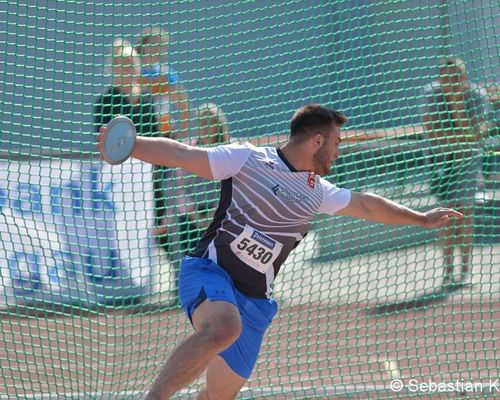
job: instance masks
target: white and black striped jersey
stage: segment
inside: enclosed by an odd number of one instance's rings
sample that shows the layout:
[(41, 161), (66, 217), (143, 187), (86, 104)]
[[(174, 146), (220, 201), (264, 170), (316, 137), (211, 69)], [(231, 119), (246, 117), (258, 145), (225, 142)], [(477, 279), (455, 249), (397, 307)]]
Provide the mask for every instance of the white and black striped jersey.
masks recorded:
[(232, 278), (237, 289), (249, 296), (265, 298), (271, 296), (271, 285), (286, 258), (305, 236), (309, 230), (315, 214), (319, 212), (333, 215), (349, 204), (351, 194), (349, 190), (339, 188), (313, 173), (296, 171), (287, 161), (280, 149), (269, 147), (256, 147), (247, 143), (242, 145), (234, 144), (215, 147), (208, 150), (209, 162), (214, 178), (221, 180), (220, 200), (212, 222), (205, 232), (191, 256), (208, 258), (220, 265)]

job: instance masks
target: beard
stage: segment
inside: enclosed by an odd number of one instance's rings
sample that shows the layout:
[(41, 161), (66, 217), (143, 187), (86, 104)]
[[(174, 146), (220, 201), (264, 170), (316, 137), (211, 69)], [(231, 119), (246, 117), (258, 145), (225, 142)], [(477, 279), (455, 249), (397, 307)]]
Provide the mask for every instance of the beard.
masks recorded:
[(330, 171), (332, 162), (328, 154), (327, 148), (324, 143), (323, 146), (315, 153), (313, 157), (314, 171), (317, 175), (323, 176), (327, 175)]

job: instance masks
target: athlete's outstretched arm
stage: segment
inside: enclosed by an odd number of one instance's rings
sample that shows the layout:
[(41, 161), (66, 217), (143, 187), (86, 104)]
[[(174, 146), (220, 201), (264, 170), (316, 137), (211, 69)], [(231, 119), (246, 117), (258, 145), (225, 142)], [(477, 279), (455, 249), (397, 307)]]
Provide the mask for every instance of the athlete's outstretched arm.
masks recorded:
[[(134, 147), (131, 156), (140, 160), (156, 165), (170, 167), (180, 167), (203, 178), (209, 179), (213, 179), (213, 177), (206, 149), (188, 145), (163, 137), (155, 138), (138, 136)], [(106, 127), (100, 127), (100, 134), (97, 138), (97, 146), (100, 151), (102, 150), (103, 140), (106, 134)]]
[(428, 228), (435, 228), (443, 226), (448, 223), (450, 218), (463, 218), (462, 214), (452, 209), (446, 208), (437, 208), (424, 212), (420, 212), (407, 207), (377, 195), (368, 193), (352, 192), (349, 205), (337, 212), (337, 215), (345, 215), (387, 224), (408, 225), (417, 225)]

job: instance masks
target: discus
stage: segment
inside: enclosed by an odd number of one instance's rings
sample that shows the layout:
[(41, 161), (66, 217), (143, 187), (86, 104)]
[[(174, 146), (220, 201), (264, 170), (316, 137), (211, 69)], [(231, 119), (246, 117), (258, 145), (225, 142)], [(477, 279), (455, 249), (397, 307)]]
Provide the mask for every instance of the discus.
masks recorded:
[(103, 139), (102, 156), (105, 161), (112, 165), (117, 165), (123, 163), (129, 158), (136, 141), (136, 130), (134, 124), (129, 118), (122, 116), (117, 116), (106, 125), (107, 131)]

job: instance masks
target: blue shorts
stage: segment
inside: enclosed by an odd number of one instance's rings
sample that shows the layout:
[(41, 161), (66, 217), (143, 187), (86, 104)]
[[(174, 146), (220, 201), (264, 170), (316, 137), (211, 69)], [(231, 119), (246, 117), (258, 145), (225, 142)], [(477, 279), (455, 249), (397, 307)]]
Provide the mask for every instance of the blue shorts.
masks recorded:
[(278, 309), (276, 301), (272, 299), (253, 298), (245, 295), (236, 289), (230, 277), (224, 269), (211, 260), (188, 256), (182, 259), (179, 280), (179, 296), (182, 307), (190, 319), (195, 309), (206, 299), (213, 301), (225, 301), (231, 303), (239, 310), (242, 324), (242, 332), (239, 338), (228, 348), (219, 354), (233, 371), (244, 378), (249, 378), (256, 363), (264, 335)]

